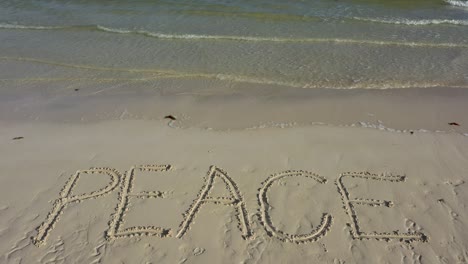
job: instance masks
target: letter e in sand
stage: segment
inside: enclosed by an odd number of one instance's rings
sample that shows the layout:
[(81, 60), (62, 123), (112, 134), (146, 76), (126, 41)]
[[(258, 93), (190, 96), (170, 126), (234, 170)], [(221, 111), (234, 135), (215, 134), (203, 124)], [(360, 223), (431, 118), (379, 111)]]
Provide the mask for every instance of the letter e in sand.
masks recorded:
[(413, 232), (401, 233), (397, 231), (390, 233), (380, 233), (376, 232), (368, 233), (361, 231), (359, 226), (358, 219), (354, 206), (355, 204), (359, 205), (376, 206), (385, 206), (389, 207), (393, 206), (393, 202), (371, 199), (353, 198), (352, 200), (348, 191), (343, 182), (343, 178), (347, 177), (358, 178), (365, 180), (376, 180), (392, 182), (403, 182), (406, 176), (392, 175), (379, 175), (366, 172), (354, 173), (342, 173), (336, 181), (336, 184), (343, 200), (344, 208), (351, 220), (351, 224), (349, 224), (351, 228), (351, 234), (354, 239), (381, 239), (383, 240), (398, 239), (402, 241), (426, 241), (427, 237), (423, 233)]
[(122, 181), (121, 187), (121, 191), (119, 194), (119, 202), (116, 208), (116, 211), (112, 217), (111, 221), (109, 223), (109, 227), (106, 233), (106, 240), (112, 240), (116, 238), (122, 238), (134, 236), (156, 236), (163, 237), (170, 236), (171, 229), (152, 226), (143, 226), (124, 228), (123, 227), (125, 212), (129, 210), (129, 201), (130, 197), (147, 198), (163, 198), (160, 192), (152, 192), (132, 193), (132, 189), (134, 185), (135, 171), (143, 171), (162, 172), (170, 170), (171, 166), (169, 165), (148, 165), (144, 166), (132, 166)]

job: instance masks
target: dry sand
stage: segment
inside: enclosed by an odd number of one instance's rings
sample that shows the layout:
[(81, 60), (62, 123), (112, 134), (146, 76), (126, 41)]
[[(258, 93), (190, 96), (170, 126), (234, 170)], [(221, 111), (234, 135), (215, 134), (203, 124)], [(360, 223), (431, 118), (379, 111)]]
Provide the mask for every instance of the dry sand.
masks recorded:
[[(180, 91), (167, 94), (159, 90), (143, 94), (127, 90), (75, 89), (54, 90), (54, 86), (25, 84), (2, 87), (0, 135), (0, 263), (466, 263), (468, 259), (468, 139), (465, 129), (466, 91), (453, 89), (442, 92), (431, 90), (389, 91), (300, 91), (283, 94), (272, 88), (247, 95), (246, 90), (229, 88), (230, 94), (217, 91), (208, 94)], [(166, 114), (174, 114), (178, 121), (163, 119)], [(462, 126), (449, 126), (446, 121), (458, 121)]]

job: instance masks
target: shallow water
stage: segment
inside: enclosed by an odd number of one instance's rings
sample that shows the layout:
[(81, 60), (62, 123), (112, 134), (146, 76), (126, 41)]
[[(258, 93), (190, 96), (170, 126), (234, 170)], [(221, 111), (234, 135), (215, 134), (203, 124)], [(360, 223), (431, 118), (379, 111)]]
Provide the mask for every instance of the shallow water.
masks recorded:
[(468, 87), (468, 2), (451, 0), (384, 1), (372, 0), (336, 1), (323, 0), (305, 1), (265, 0), (245, 1), (214, 1), (210, 0), (178, 1), (136, 1), (112, 0), (102, 1), (80, 0), (58, 1), (7, 0), (0, 3), (0, 62), (5, 65), (12, 61), (46, 67), (53, 67), (53, 70), (21, 73), (13, 76), (3, 73), (0, 78), (5, 82), (15, 79), (47, 80), (73, 78), (81, 74), (78, 69), (89, 69), (88, 75), (98, 80), (106, 72), (106, 78), (116, 78), (124, 72), (131, 78), (199, 78), (223, 80), (227, 82), (241, 82), (271, 84), (309, 88), (376, 88), (439, 87)]

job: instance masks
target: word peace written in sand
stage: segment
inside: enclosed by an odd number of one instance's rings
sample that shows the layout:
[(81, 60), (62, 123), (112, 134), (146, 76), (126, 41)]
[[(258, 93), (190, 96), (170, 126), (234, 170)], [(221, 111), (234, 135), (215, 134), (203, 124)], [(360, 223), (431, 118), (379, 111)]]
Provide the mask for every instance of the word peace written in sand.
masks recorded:
[[(134, 236), (150, 236), (182, 238), (189, 230), (196, 216), (202, 209), (204, 204), (210, 203), (233, 207), (237, 217), (238, 225), (244, 239), (254, 237), (243, 197), (236, 184), (225, 171), (215, 166), (209, 168), (204, 186), (199, 191), (198, 195), (183, 215), (183, 220), (177, 230), (154, 226), (138, 226), (123, 228), (126, 214), (130, 209), (129, 198), (147, 199), (152, 198), (164, 198), (163, 191), (144, 192), (134, 193), (133, 189), (136, 171), (165, 172), (171, 169), (171, 165), (147, 165), (132, 167), (123, 176), (116, 169), (106, 168), (93, 168), (86, 170), (81, 170), (72, 175), (61, 191), (45, 221), (37, 228), (38, 234), (32, 238), (35, 245), (40, 246), (45, 244), (48, 236), (69, 204), (75, 203), (109, 194), (120, 185), (117, 205), (109, 223), (106, 237), (109, 241), (119, 238), (126, 238)], [(391, 201), (357, 198), (352, 198), (343, 181), (346, 176), (366, 180), (375, 180), (396, 183), (405, 181), (405, 176), (385, 175), (372, 174), (368, 172), (347, 172), (340, 175), (335, 182), (343, 203), (343, 207), (350, 220), (350, 231), (353, 239), (375, 239), (388, 241), (394, 239), (407, 242), (418, 241), (426, 241), (427, 237), (423, 233), (417, 232), (403, 232), (395, 231), (391, 233), (374, 232), (368, 233), (361, 231), (354, 205), (381, 206), (390, 207), (394, 205)], [(333, 216), (326, 212), (321, 215), (321, 223), (307, 234), (289, 234), (274, 226), (269, 213), (270, 208), (268, 196), (269, 190), (273, 183), (283, 178), (290, 177), (302, 177), (310, 179), (322, 184), (326, 184), (327, 180), (323, 177), (311, 172), (290, 170), (271, 175), (263, 182), (258, 194), (259, 214), (260, 222), (268, 235), (284, 242), (304, 243), (316, 241), (327, 234), (333, 224)], [(82, 174), (96, 174), (107, 175), (111, 181), (103, 188), (92, 192), (74, 196), (72, 192)], [(210, 194), (214, 187), (215, 178), (221, 179), (230, 195), (229, 197), (212, 197)]]

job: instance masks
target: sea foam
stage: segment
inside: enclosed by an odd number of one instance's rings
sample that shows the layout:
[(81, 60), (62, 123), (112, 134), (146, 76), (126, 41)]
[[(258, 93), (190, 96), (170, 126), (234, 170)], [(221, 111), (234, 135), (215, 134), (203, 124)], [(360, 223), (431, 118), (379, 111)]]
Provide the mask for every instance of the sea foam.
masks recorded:
[(457, 25), (468, 26), (468, 20), (443, 19), (417, 19), (419, 20), (401, 18), (397, 19), (398, 18), (384, 19), (380, 18), (380, 19), (369, 18), (353, 17), (353, 19), (360, 21), (376, 23), (390, 24), (401, 25), (411, 25), (415, 26), (434, 25), (440, 25), (444, 24), (451, 25)]
[(455, 6), (464, 7), (468, 7), (468, 1), (456, 0), (445, 0), (445, 2), (451, 5)]
[(322, 38), (300, 37), (295, 38), (277, 37), (244, 36), (228, 35), (216, 35), (194, 34), (170, 34), (154, 32), (143, 30), (117, 29), (99, 25), (77, 26), (31, 26), (12, 24), (4, 24), (0, 24), (0, 29), (44, 30), (92, 30), (117, 34), (130, 34), (141, 35), (154, 38), (171, 40), (175, 39), (184, 40), (197, 40), (220, 41), (264, 42), (295, 43), (327, 43), (342, 44), (365, 45), (392, 46), (415, 47), (444, 48), (468, 48), (468, 43), (440, 43), (422, 42), (400, 41), (379, 40), (359, 39), (335, 38)]

